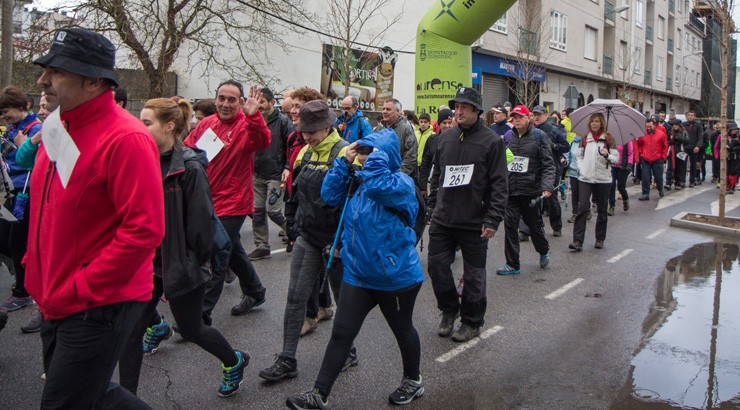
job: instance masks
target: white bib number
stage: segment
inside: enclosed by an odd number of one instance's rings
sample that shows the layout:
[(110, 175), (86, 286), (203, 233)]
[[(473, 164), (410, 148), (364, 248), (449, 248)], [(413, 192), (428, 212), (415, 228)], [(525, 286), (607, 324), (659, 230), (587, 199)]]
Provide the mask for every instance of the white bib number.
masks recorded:
[(528, 171), (528, 167), (529, 157), (515, 156), (512, 162), (508, 164), (508, 168), (509, 172), (524, 173)]
[(471, 181), (474, 169), (474, 164), (467, 165), (450, 165), (445, 167), (445, 174), (444, 181), (442, 186), (445, 188), (463, 186), (468, 185)]

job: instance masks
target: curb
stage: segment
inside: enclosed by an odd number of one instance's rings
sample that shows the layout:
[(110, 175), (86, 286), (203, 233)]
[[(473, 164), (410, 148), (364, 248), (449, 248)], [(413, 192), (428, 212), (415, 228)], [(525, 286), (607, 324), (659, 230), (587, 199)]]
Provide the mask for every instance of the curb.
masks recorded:
[(732, 228), (714, 225), (692, 221), (688, 221), (683, 219), (687, 214), (692, 214), (706, 216), (714, 216), (693, 212), (681, 212), (671, 219), (670, 226), (693, 230), (703, 231), (705, 232), (733, 237), (740, 238), (740, 230)]

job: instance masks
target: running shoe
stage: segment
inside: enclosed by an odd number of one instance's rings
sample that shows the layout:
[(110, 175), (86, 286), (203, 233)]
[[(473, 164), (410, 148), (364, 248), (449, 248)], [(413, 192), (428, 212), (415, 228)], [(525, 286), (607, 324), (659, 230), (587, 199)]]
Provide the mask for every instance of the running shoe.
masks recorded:
[(356, 347), (353, 346), (350, 351), (346, 360), (342, 368), (341, 372), (343, 372), (350, 368), (350, 367), (354, 367), (358, 365), (359, 361), (357, 355)]
[(389, 402), (398, 405), (404, 405), (408, 404), (416, 398), (421, 397), (424, 393), (424, 387), (421, 375), (419, 375), (419, 381), (406, 377), (404, 377), (399, 387), (394, 392), (389, 395)]
[(221, 397), (228, 397), (236, 393), (244, 379), (244, 369), (248, 366), (250, 359), (250, 355), (245, 352), (235, 350), (238, 360), (237, 364), (231, 367), (227, 367), (222, 364), (223, 372), (223, 379), (218, 391), (218, 395)]
[(299, 395), (290, 396), (286, 401), (287, 407), (296, 410), (320, 410), (328, 408), (328, 400), (323, 396), (321, 394), (317, 388), (311, 390)]
[(30, 306), (34, 304), (34, 302), (31, 296), (23, 297), (11, 296), (4, 304), (0, 306), (0, 308), (4, 308), (7, 312), (11, 312)]
[(143, 345), (143, 350), (145, 355), (150, 355), (156, 353), (160, 344), (164, 340), (169, 339), (174, 333), (170, 326), (166, 324), (163, 318), (162, 318), (159, 324), (147, 328), (144, 338)]
[(285, 378), (294, 378), (298, 376), (297, 367), (297, 360), (279, 355), (277, 355), (275, 362), (272, 366), (264, 369), (259, 372), (259, 377), (268, 381), (275, 382)]

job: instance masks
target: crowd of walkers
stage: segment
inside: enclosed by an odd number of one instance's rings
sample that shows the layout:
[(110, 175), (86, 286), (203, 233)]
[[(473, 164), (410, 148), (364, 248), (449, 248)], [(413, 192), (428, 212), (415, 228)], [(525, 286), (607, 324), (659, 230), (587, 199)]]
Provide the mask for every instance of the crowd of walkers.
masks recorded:
[[(114, 75), (115, 48), (104, 36), (79, 28), (58, 30), (48, 53), (33, 62), (44, 70), (37, 82), (44, 88), (38, 115), (29, 111), (29, 97), (13, 85), (0, 91), (0, 111), (8, 126), (2, 139), (2, 202), (14, 217), (0, 220), (0, 254), (15, 278), (11, 297), (0, 307), (0, 330), (9, 313), (37, 303), (38, 307), (23, 332), (40, 332), (45, 379), (41, 408), (150, 408), (137, 395), (142, 362), (176, 332), (219, 359), (223, 375), (216, 393), (225, 398), (238, 392), (251, 357), (244, 346), (233, 346), (213, 325), (211, 316), (226, 283), (238, 280), (242, 299), (230, 309), (233, 316), (245, 315), (266, 302), (267, 294), (252, 261), (271, 258), (268, 220), (273, 222), (291, 258), (281, 346), (273, 365), (261, 370), (258, 377), (270, 383), (299, 376), (297, 350), (300, 337), (316, 329), (319, 321), (333, 319), (332, 333), (312, 389), (286, 398), (289, 409), (325, 409), (338, 376), (360, 362), (355, 340), (369, 312), (378, 307), (397, 341), (402, 363), (401, 383), (388, 397), (390, 404), (405, 405), (424, 394), (420, 337), (412, 320), (415, 303), (425, 277), (417, 247), (428, 227), (428, 273), (441, 317), (437, 334), (460, 344), (479, 337), (487, 311), (486, 268), (489, 241), (503, 224), (505, 263), (495, 270), (498, 275), (521, 275), (520, 242), (532, 241), (542, 270), (549, 268), (551, 247), (542, 218), (547, 215), (554, 238), (563, 235), (562, 203), (571, 194), (572, 252), (582, 251), (593, 205), (596, 209), (594, 248), (605, 248), (608, 221), (619, 199), (625, 212), (631, 209), (626, 185), (630, 175), (642, 184), (641, 200), (648, 200), (651, 187), (662, 197), (665, 190), (678, 189), (703, 183), (707, 175), (704, 158), (712, 158), (711, 182), (719, 181), (717, 162), (721, 138), (728, 138), (728, 194), (735, 191), (740, 163), (738, 128), (734, 123), (723, 137), (716, 126), (707, 130), (690, 112), (686, 123), (670, 118), (646, 118), (645, 135), (617, 145), (602, 113), (590, 115), (586, 135), (573, 133), (572, 109), (548, 114), (546, 107), (502, 104), (485, 111), (478, 91), (464, 86), (434, 117), (403, 110), (401, 102), (392, 98), (383, 103), (382, 120), (374, 129), (352, 95), (343, 99), (338, 117), (320, 92), (306, 87), (285, 93), (280, 109), (271, 89), (227, 80), (217, 87), (215, 99), (192, 103), (178, 97), (147, 100), (138, 120), (125, 111), (127, 97)], [(250, 216), (255, 249), (247, 254), (239, 233)], [(450, 268), (461, 250), (463, 276), (458, 280)], [(169, 324), (156, 308), (165, 299), (173, 316)], [(120, 384), (110, 382), (118, 364)]]

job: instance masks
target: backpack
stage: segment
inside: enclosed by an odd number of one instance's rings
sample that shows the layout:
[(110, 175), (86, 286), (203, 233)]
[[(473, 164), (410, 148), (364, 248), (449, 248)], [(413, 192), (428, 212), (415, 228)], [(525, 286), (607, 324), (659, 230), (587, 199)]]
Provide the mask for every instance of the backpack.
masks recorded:
[[(316, 166), (325, 166), (332, 169), (334, 160), (337, 158), (339, 153), (342, 149), (350, 144), (345, 140), (340, 138), (332, 147), (327, 161), (311, 161), (311, 157), (312, 151), (310, 147), (306, 150), (302, 158), (301, 163), (301, 167), (310, 164)], [(296, 180), (295, 176), (293, 180)]]
[[(541, 141), (541, 131), (540, 129), (533, 126), (531, 127), (534, 131), (536, 142), (538, 149), (538, 159), (540, 156), (539, 157), (539, 152)], [(504, 134), (503, 139), (508, 148), (508, 144), (509, 140), (513, 134), (513, 129), (509, 130)]]

